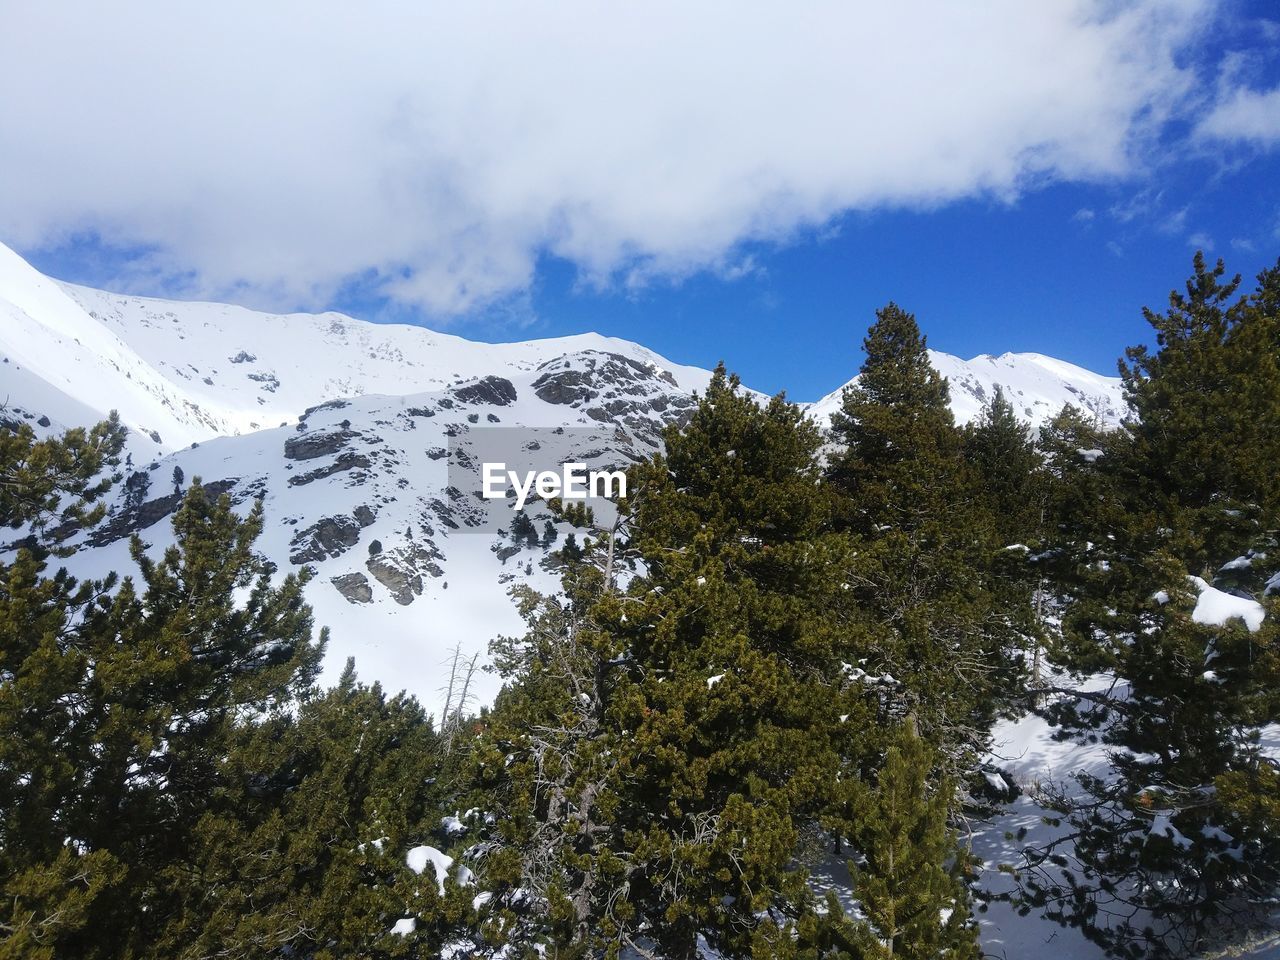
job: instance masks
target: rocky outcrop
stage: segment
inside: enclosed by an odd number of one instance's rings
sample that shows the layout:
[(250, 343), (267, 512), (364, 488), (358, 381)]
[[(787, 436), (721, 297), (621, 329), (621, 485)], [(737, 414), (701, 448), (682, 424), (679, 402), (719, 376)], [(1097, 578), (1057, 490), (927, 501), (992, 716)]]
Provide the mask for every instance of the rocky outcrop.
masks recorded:
[(359, 470), (367, 470), (371, 464), (367, 456), (348, 451), (338, 456), (332, 463), (298, 475), (291, 476), (288, 481), (290, 487), (302, 486), (338, 473)]
[(595, 396), (596, 392), (592, 387), (592, 377), (587, 371), (568, 369), (542, 375), (533, 384), (536, 396), (545, 402), (560, 405), (569, 405), (589, 400)]
[(408, 605), (424, 592), (423, 576), (440, 577), (444, 573), (438, 562), (434, 549), (420, 544), (410, 544), (385, 551), (369, 558), (366, 565), (371, 575), (389, 591), (397, 604)]
[(618, 354), (594, 351), (549, 360), (538, 368), (542, 373), (533, 383), (535, 394), (546, 403), (571, 406), (599, 423), (616, 423), (627, 428), (639, 439), (652, 446), (658, 443), (661, 430), (667, 423), (686, 419), (696, 404), (691, 396), (673, 391), (677, 384), (669, 372)]
[(284, 445), (284, 454), (287, 459), (296, 460), (309, 460), (337, 453), (345, 448), (348, 443), (361, 434), (349, 429), (343, 429), (338, 431), (310, 433), (288, 439)]
[(497, 376), (486, 376), (473, 383), (465, 385), (454, 390), (454, 395), (458, 400), (469, 403), (481, 403), (494, 406), (504, 406), (514, 402), (517, 398), (517, 391), (511, 381)]
[(339, 592), (351, 603), (368, 603), (372, 601), (373, 597), (372, 589), (366, 576), (358, 571), (331, 578), (331, 582)]
[(262, 373), (257, 372), (248, 374), (248, 378), (260, 384), (262, 389), (269, 392), (276, 392), (280, 385), (279, 379), (273, 373)]
[(359, 542), (360, 534), (363, 525), (355, 518), (343, 515), (324, 518), (293, 536), (290, 545), (290, 562), (299, 565), (318, 562), (340, 556)]

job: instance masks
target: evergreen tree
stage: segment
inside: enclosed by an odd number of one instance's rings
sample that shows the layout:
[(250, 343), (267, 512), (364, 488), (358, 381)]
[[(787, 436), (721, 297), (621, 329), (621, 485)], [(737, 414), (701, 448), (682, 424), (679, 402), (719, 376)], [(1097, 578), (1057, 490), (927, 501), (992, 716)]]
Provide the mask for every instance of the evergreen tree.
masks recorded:
[(1125, 425), (1131, 441), (1126, 464), (1133, 498), (1130, 507), (1150, 516), (1148, 536), (1180, 557), (1192, 573), (1210, 578), (1232, 550), (1274, 532), (1280, 507), (1280, 430), (1280, 316), (1275, 307), (1275, 289), (1280, 286), (1280, 265), (1261, 274), (1253, 297), (1237, 297), (1240, 277), (1224, 282), (1225, 268), (1221, 260), (1210, 270), (1199, 252), (1185, 294), (1173, 291), (1165, 314), (1143, 309), (1155, 333), (1158, 349), (1154, 354), (1145, 346), (1130, 347), (1119, 367), (1134, 417)]
[(968, 891), (962, 879), (967, 862), (948, 826), (951, 786), (947, 781), (936, 783), (932, 775), (935, 761), (908, 721), (893, 739), (873, 787), (855, 780), (849, 787), (854, 796), (850, 838), (862, 861), (850, 865), (854, 893), (866, 921), (841, 920), (841, 935), (850, 953), (860, 958), (901, 958), (915, 960), (978, 958), (977, 927), (971, 920)]
[[(1266, 273), (1254, 297), (1233, 301), (1237, 283), (1222, 283), (1223, 266), (1208, 271), (1199, 255), (1185, 296), (1174, 293), (1168, 315), (1146, 312), (1157, 332), (1159, 352), (1130, 348), (1125, 383), (1133, 409), (1124, 430), (1104, 438), (1086, 438), (1082, 424), (1063, 417), (1048, 460), (1057, 481), (1057, 567), (1066, 604), (1060, 660), (1080, 673), (1110, 673), (1117, 682), (1109, 691), (1061, 689), (1050, 714), (1070, 732), (1113, 745), (1109, 775), (1080, 778), (1085, 794), (1065, 789), (1050, 797), (1074, 827), (1070, 841), (1032, 852), (1029, 898), (1063, 922), (1077, 924), (1112, 951), (1130, 956), (1183, 955), (1240, 935), (1256, 922), (1280, 880), (1280, 825), (1270, 800), (1276, 782), (1275, 765), (1258, 754), (1258, 730), (1278, 717), (1275, 600), (1266, 596), (1264, 551), (1280, 524), (1273, 477), (1255, 466), (1253, 444), (1266, 451), (1280, 433), (1280, 389), (1273, 356), (1259, 355), (1276, 334)], [(1257, 601), (1261, 623), (1210, 623), (1195, 613), (1198, 597), (1222, 566), (1233, 590)]]
[(640, 789), (628, 796), (628, 847), (643, 866), (630, 879), (629, 899), (656, 929), (661, 951), (672, 958), (695, 957), (699, 936), (726, 955), (786, 955), (796, 924), (813, 909), (804, 871), (796, 862), (801, 835), (820, 820), (830, 802), (829, 790), (843, 764), (860, 765), (869, 715), (868, 692), (841, 665), (858, 660), (860, 632), (840, 613), (847, 605), (844, 575), (850, 562), (849, 539), (832, 528), (833, 500), (822, 481), (816, 457), (822, 437), (802, 413), (779, 396), (763, 406), (738, 391), (738, 380), (719, 369), (685, 429), (667, 433), (666, 453), (633, 472), (635, 543), (647, 574), (630, 585), (625, 623), (616, 622), (634, 659), (635, 694), (620, 706), (623, 725), (631, 735), (627, 769)]
[(865, 358), (857, 381), (845, 389), (841, 409), (832, 416), (833, 435), (844, 448), (830, 463), (827, 477), (854, 496), (849, 523), (858, 533), (871, 534), (887, 526), (908, 530), (937, 519), (931, 512), (947, 505), (945, 496), (955, 486), (953, 481), (940, 497), (930, 494), (934, 482), (958, 477), (959, 436), (950, 409), (947, 381), (932, 368), (924, 338), (913, 316), (892, 303), (880, 310), (863, 343)]
[(458, 946), (471, 914), (468, 873), (457, 868), (438, 878), (430, 867), (418, 875), (406, 863), (406, 852), (418, 844), (443, 845), (439, 828), (448, 793), (445, 758), (428, 716), (414, 699), (401, 694), (388, 699), (379, 687), (357, 684), (351, 662), (336, 688), (303, 701), (295, 714), (277, 713), (262, 723), (239, 726), (233, 736), (222, 780), (195, 830), (190, 860), (167, 874), (182, 905), (157, 947), (159, 955), (245, 957), (273, 956), (382, 958), (437, 955), (447, 942)]
[(569, 957), (598, 945), (627, 943), (629, 911), (614, 898), (626, 881), (620, 814), (619, 754), (623, 744), (607, 715), (617, 685), (625, 679), (617, 672), (618, 641), (599, 629), (590, 612), (605, 585), (576, 560), (565, 573), (565, 597), (545, 598), (523, 586), (517, 591), (529, 629), (524, 638), (499, 640), (493, 647), (497, 669), (511, 681), (499, 696), (476, 756), (476, 781), (487, 802), (498, 809), (491, 850), (482, 866), (484, 884), (492, 896), (486, 907), (488, 928), (502, 930), (501, 940), (522, 951), (549, 946)]
[(963, 450), (975, 513), (987, 539), (989, 552), (983, 564), (987, 585), (992, 592), (1011, 644), (1031, 650), (1030, 682), (1039, 687), (1043, 674), (1043, 651), (1049, 639), (1049, 606), (1051, 598), (1043, 549), (1049, 529), (1050, 476), (1028, 426), (1020, 419), (998, 385), (976, 421), (964, 429)]
[[(314, 677), (322, 645), (312, 644), (310, 614), (301, 601), (301, 580), (292, 576), (274, 588), (251, 546), (261, 526), (261, 507), (240, 520), (225, 497), (212, 504), (196, 482), (173, 518), (176, 542), (158, 562), (148, 558), (136, 538), (131, 548), (141, 579), (77, 584), (63, 571), (45, 579), (40, 560), (24, 549), (0, 573), (0, 869), (8, 891), (5, 922), (34, 955), (104, 957), (146, 953), (171, 911), (170, 894), (157, 879), (186, 855), (193, 829), (219, 782), (227, 740), (237, 719), (286, 703)], [(108, 425), (95, 446), (72, 434), (63, 450), (48, 452), (48, 469), (8, 492), (6, 521), (45, 514), (68, 492), (79, 498), (70, 509), (88, 517), (79, 504), (102, 489), (92, 482), (110, 445)]]
[[(497, 647), (498, 662), (512, 679), (492, 714), (495, 741), (483, 765), (503, 802), (502, 853), (484, 869), (508, 929), (521, 922), (528, 936), (567, 952), (651, 948), (667, 958), (692, 958), (703, 941), (726, 956), (788, 956), (818, 921), (799, 856), (802, 836), (817, 829), (845, 757), (868, 749), (869, 689), (844, 669), (851, 641), (838, 616), (848, 538), (831, 530), (831, 501), (820, 481), (815, 455), (821, 439), (799, 410), (778, 398), (760, 407), (720, 368), (686, 428), (667, 432), (667, 453), (632, 470), (620, 525), (604, 536), (586, 539), (584, 561), (567, 564), (565, 601), (525, 596), (530, 629), (524, 640)], [(515, 886), (530, 885), (550, 904), (541, 919), (517, 908)], [(615, 578), (634, 555), (644, 573), (620, 589)]]
[(1112, 746), (1109, 773), (1077, 777), (1081, 791), (1065, 785), (1045, 797), (1070, 823), (1070, 847), (1060, 841), (1032, 852), (1027, 880), (1031, 903), (1048, 907), (1051, 918), (1082, 927), (1090, 937), (1120, 956), (1185, 956), (1237, 937), (1267, 917), (1280, 874), (1280, 822), (1274, 815), (1275, 764), (1258, 753), (1258, 729), (1276, 719), (1280, 660), (1275, 599), (1267, 601), (1267, 617), (1257, 629), (1235, 620), (1221, 626), (1198, 623), (1193, 615), (1200, 586), (1188, 580), (1177, 557), (1131, 558), (1124, 570), (1099, 584), (1096, 597), (1070, 605), (1067, 632), (1082, 655), (1066, 662), (1089, 670), (1103, 669), (1118, 678), (1115, 686), (1092, 692), (1063, 688), (1049, 715), (1070, 732)]
[(975, 494), (987, 509), (997, 543), (1001, 548), (1040, 540), (1044, 521), (1045, 493), (1040, 472), (1041, 461), (1028, 426), (1018, 417), (999, 385), (975, 422), (964, 431), (963, 450), (975, 484)]
[(68, 431), (61, 437), (38, 440), (28, 424), (21, 423), (12, 428), (0, 423), (0, 526), (15, 529), (29, 524), (35, 540), (28, 544), (42, 551), (50, 546), (43, 536), (54, 519), (83, 526), (98, 523), (106, 509), (99, 501), (118, 477), (114, 474), (126, 433), (113, 412), (110, 418), (89, 430), (77, 428)]
[(150, 487), (150, 475), (144, 471), (137, 471), (129, 474), (125, 482), (126, 496), (125, 505), (131, 509), (137, 509), (145, 499)]
[(582, 559), (582, 548), (579, 544), (575, 534), (571, 530), (566, 537), (564, 545), (560, 551), (561, 557), (567, 562), (572, 563)]
[(844, 394), (842, 409), (833, 419), (833, 437), (841, 446), (828, 462), (827, 478), (844, 496), (839, 520), (855, 535), (855, 556), (846, 575), (864, 627), (872, 636), (866, 671), (892, 680), (883, 690), (881, 720), (893, 724), (912, 712), (924, 739), (940, 747), (939, 759), (957, 778), (971, 770), (994, 716), (1022, 689), (1021, 622), (1026, 609), (1010, 610), (1008, 597), (992, 587), (991, 555), (1002, 544), (974, 492), (975, 482), (962, 455), (961, 435), (949, 410), (947, 382), (933, 368), (914, 317), (892, 303), (880, 311), (864, 342), (866, 358), (857, 381)]
[(55, 821), (76, 786), (75, 758), (64, 752), (74, 748), (73, 666), (57, 648), (59, 637), (68, 637), (76, 619), (92, 607), (103, 584), (78, 583), (61, 570), (53, 578), (44, 578), (45, 560), (54, 546), (46, 537), (55, 518), (85, 526), (98, 522), (106, 511), (100, 500), (111, 485), (125, 435), (115, 416), (87, 431), (79, 428), (39, 441), (26, 423), (0, 423), (0, 526), (32, 530), (11, 563), (0, 565), (0, 887), (6, 898), (0, 910), (0, 958), (55, 958), (59, 941), (87, 928), (103, 902), (122, 882), (126, 867), (108, 851), (84, 851), (59, 836)]
[(535, 525), (528, 515), (522, 511), (517, 511), (512, 519), (511, 530), (513, 545), (537, 546), (537, 533)]

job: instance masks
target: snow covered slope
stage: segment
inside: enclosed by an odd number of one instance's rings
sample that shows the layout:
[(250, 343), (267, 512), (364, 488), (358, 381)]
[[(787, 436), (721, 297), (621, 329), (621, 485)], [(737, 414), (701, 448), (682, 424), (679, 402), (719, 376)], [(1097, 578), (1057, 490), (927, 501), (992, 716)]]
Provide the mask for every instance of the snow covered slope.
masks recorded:
[[(181, 468), (184, 486), (194, 477), (246, 507), (256, 498), (264, 501), (267, 523), (259, 548), (284, 571), (310, 566), (317, 574), (307, 591), (318, 621), (334, 630), (326, 669), (333, 675), (353, 655), (364, 678), (407, 689), (434, 706), (446, 655), (457, 645), (468, 655), (485, 652), (491, 638), (521, 628), (505, 592), (517, 578), (550, 589), (556, 585), (555, 560), (547, 546), (513, 542), (508, 526), (515, 513), (502, 502), (495, 509), (501, 528), (485, 519), (490, 502), (480, 498), (478, 445), (505, 428), (522, 444), (537, 443), (550, 466), (576, 460), (597, 468), (622, 468), (660, 449), (659, 432), (669, 419), (691, 408), (694, 399), (665, 372), (619, 354), (587, 350), (556, 357), (510, 378), (491, 375), (442, 389), (405, 396), (373, 395), (318, 404), (286, 426), (208, 441), (137, 466), (128, 485), (141, 492), (131, 499), (123, 485), (104, 524), (79, 537), (68, 567), (81, 577), (130, 568), (127, 537), (136, 531), (158, 550), (172, 542), (167, 519), (180, 502), (173, 469)], [(550, 514), (541, 506), (525, 509), (541, 534)], [(488, 700), (496, 691), (494, 677), (485, 674), (476, 694)], [(571, 529), (560, 524), (556, 533), (561, 543)]]
[(592, 350), (618, 354), (670, 373), (675, 385), (688, 392), (706, 384), (708, 372), (674, 364), (634, 343), (592, 334), (505, 344), (478, 343), (417, 326), (369, 323), (338, 314), (267, 314), (225, 304), (169, 301), (119, 295), (68, 284), (57, 285), (88, 319), (117, 335), (193, 406), (206, 414), (210, 428), (204, 437), (252, 432), (294, 419), (308, 407), (331, 400), (373, 394), (401, 395), (426, 392), (485, 375), (507, 376), (527, 372), (552, 358)]
[[(949, 381), (951, 405), (957, 421), (962, 424), (974, 421), (999, 385), (1018, 414), (1033, 426), (1039, 426), (1056, 414), (1068, 403), (1088, 413), (1094, 414), (1106, 425), (1115, 425), (1122, 418), (1125, 407), (1120, 378), (1103, 376), (1066, 362), (1034, 353), (1006, 353), (998, 357), (984, 354), (967, 361), (932, 349), (929, 353), (933, 366)], [(812, 405), (811, 412), (825, 426), (831, 414), (839, 409), (844, 388), (856, 382), (856, 378)]]
[(158, 452), (216, 434), (220, 425), (204, 419), (199, 411), (188, 408), (183, 395), (115, 333), (89, 315), (56, 282), (41, 275), (9, 249), (0, 244), (0, 399), (14, 414), (45, 417), (66, 427), (96, 421), (112, 409), (118, 410), (123, 420)]
[(340, 315), (273, 315), (222, 304), (177, 302), (116, 295), (45, 278), (10, 249), (0, 244), (0, 400), (19, 413), (48, 418), (61, 427), (97, 420), (114, 408), (131, 429), (150, 443), (147, 452), (167, 452), (218, 436), (242, 434), (291, 422), (308, 407), (327, 401), (371, 394), (403, 395), (437, 389), (481, 376), (520, 374), (555, 358), (592, 350), (620, 355), (667, 374), (675, 387), (686, 393), (705, 385), (708, 372), (675, 364), (634, 343), (592, 334), (508, 344), (478, 343), (413, 326), (372, 324)]

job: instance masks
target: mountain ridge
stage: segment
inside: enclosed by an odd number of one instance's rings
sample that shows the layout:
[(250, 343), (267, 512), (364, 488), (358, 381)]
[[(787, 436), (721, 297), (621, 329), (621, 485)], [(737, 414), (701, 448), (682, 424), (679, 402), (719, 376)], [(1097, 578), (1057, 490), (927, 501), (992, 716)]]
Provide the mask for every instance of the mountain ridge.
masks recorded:
[[(51, 386), (46, 397), (31, 383), (13, 394), (53, 409), (39, 412), (68, 426), (81, 421), (87, 412), (119, 409), (124, 422), (143, 437), (160, 436), (149, 453), (168, 453), (195, 442), (277, 426), (316, 404), (367, 394), (404, 395), (447, 387), (466, 379), (528, 369), (551, 358), (588, 350), (617, 353), (666, 370), (685, 392), (705, 387), (710, 371), (673, 362), (638, 343), (593, 333), (506, 343), (482, 343), (415, 325), (373, 323), (335, 312), (270, 314), (232, 305), (116, 294), (46, 277), (0, 243), (0, 318), (6, 322), (0, 350), (21, 368)], [(1085, 407), (1096, 400), (1104, 418), (1114, 423), (1122, 408), (1118, 380), (1038, 353), (984, 354), (968, 360), (932, 350), (931, 358), (952, 384), (953, 406), (960, 422), (972, 419), (996, 382), (1015, 398), (1022, 393), (1021, 414), (1036, 425), (1072, 399)], [(838, 407), (842, 387), (805, 406), (820, 417)], [(72, 383), (67, 367), (77, 370)]]

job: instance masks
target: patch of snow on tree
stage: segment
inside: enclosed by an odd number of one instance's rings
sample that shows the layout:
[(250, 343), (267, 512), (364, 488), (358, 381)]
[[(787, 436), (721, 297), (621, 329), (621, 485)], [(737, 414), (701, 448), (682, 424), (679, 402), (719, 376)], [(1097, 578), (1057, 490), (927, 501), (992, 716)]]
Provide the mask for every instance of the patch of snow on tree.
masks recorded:
[(420, 845), (409, 850), (406, 856), (406, 864), (415, 874), (422, 874), (429, 863), (432, 867), (439, 886), (439, 890), (442, 896), (445, 891), (444, 879), (453, 864), (453, 859), (436, 848), (426, 845)]
[(1260, 630), (1264, 617), (1264, 610), (1256, 600), (1240, 597), (1218, 590), (1199, 577), (1190, 577), (1192, 582), (1200, 592), (1192, 617), (1195, 623), (1212, 626), (1225, 626), (1232, 618), (1240, 618), (1251, 632)]

